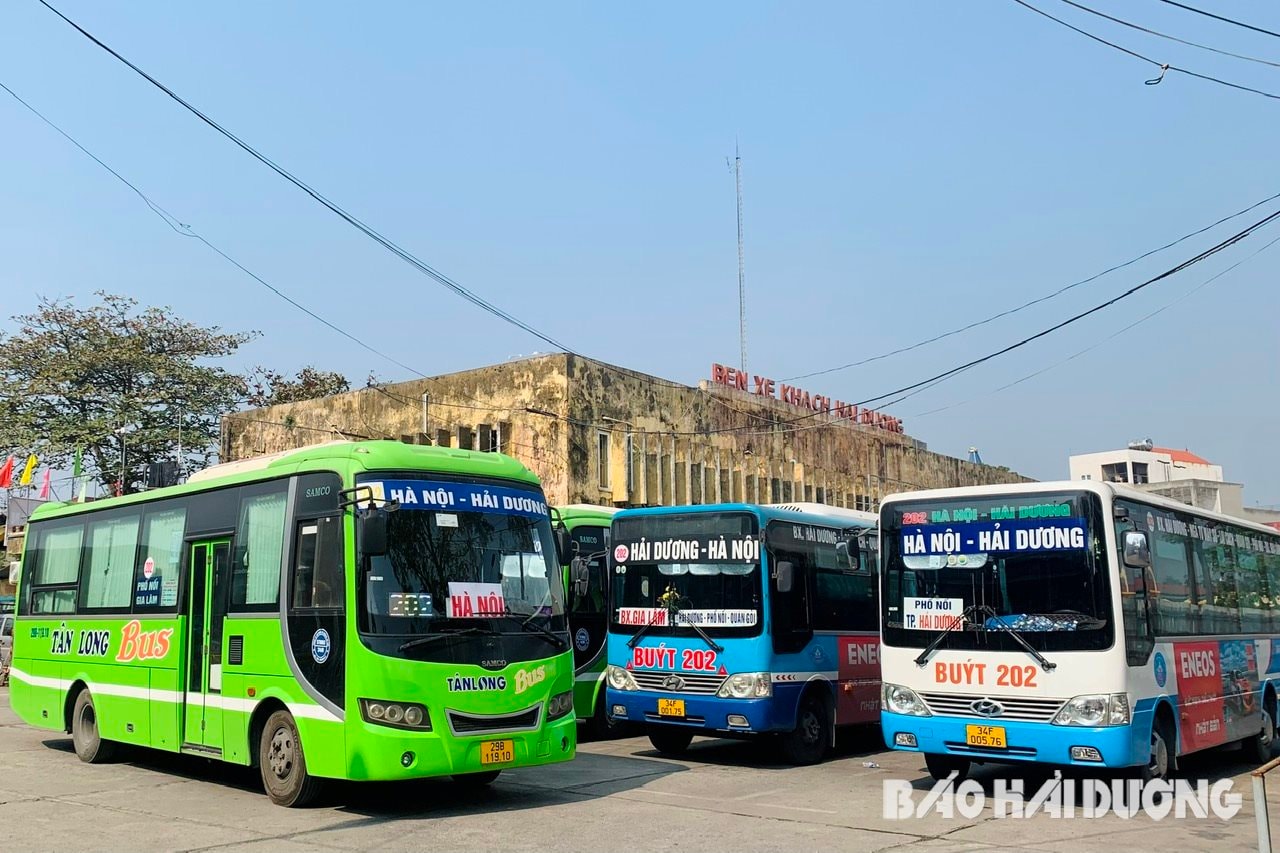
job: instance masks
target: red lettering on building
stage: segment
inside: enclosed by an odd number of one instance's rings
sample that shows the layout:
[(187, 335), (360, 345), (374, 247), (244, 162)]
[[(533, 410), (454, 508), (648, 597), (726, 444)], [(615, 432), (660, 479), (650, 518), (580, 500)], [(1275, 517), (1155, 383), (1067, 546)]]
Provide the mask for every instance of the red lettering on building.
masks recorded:
[(856, 405), (847, 403), (785, 383), (776, 383), (773, 379), (757, 375), (751, 375), (729, 366), (713, 363), (711, 371), (711, 382), (755, 395), (779, 400), (785, 403), (814, 412), (824, 412), (842, 419), (896, 433), (904, 433), (902, 419), (869, 409), (861, 409)]

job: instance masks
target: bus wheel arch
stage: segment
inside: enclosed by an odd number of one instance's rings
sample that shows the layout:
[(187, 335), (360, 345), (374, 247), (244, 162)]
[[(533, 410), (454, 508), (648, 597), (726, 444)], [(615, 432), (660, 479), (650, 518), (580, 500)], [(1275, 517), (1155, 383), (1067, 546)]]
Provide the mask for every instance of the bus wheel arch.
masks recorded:
[(1167, 779), (1176, 773), (1178, 733), (1176, 718), (1172, 705), (1165, 699), (1157, 704), (1153, 713), (1149, 739), (1150, 743), (1147, 763), (1142, 768), (1142, 776), (1146, 779)]
[(250, 758), (250, 766), (257, 769), (260, 765), (259, 747), (263, 731), (269, 718), (277, 711), (288, 711), (287, 705), (281, 700), (274, 697), (268, 697), (259, 702), (253, 711), (249, 723), (247, 737), (247, 752)]
[(76, 755), (83, 762), (93, 764), (110, 762), (118, 752), (119, 744), (102, 737), (98, 723), (97, 710), (92, 694), (87, 685), (81, 682), (80, 689), (75, 690), (70, 722), (70, 730)]
[(63, 730), (70, 735), (72, 731), (74, 709), (78, 698), (81, 692), (88, 690), (88, 685), (84, 680), (77, 678), (68, 689), (64, 702), (63, 724)]
[(828, 682), (814, 679), (802, 690), (796, 707), (794, 729), (782, 734), (780, 744), (783, 756), (788, 763), (799, 765), (808, 765), (820, 763), (834, 743), (834, 719), (835, 701)]
[(1276, 740), (1276, 693), (1273, 684), (1268, 680), (1262, 690), (1262, 699), (1261, 716), (1262, 727), (1258, 734), (1245, 739), (1242, 744), (1246, 757), (1258, 764), (1266, 763), (1273, 757)]

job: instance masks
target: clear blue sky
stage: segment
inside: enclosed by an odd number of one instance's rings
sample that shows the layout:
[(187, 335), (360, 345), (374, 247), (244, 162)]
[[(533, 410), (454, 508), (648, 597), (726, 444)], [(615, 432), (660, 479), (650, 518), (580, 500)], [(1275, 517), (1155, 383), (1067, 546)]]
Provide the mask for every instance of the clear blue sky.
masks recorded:
[[(876, 354), (1010, 307), (1148, 250), (1280, 190), (1275, 172), (1280, 103), (1177, 75), (1148, 87), (1149, 67), (1062, 29), (1010, 2), (765, 4), (172, 3), (59, 1), (64, 12), (323, 192), (460, 282), (585, 354), (690, 383), (708, 375), (710, 362), (737, 360), (735, 189), (725, 161), (738, 138), (744, 159), (750, 370), (779, 379)], [(982, 395), (1098, 342), (1280, 234), (1280, 224), (1239, 246), (1099, 315), (894, 406), (910, 433), (956, 456), (976, 444), (985, 459), (1042, 478), (1066, 476), (1067, 456), (1146, 437), (1209, 457), (1245, 486), (1248, 503), (1280, 503), (1280, 455), (1275, 454), (1280, 245), (1089, 354), (1001, 393)], [(426, 374), (452, 371), (548, 348), (423, 279), (201, 124), (31, 0), (13, 0), (0, 8), (0, 78), (181, 219), (275, 285)], [(193, 241), (177, 236), (115, 180), (0, 92), (0, 315), (30, 310), (37, 294), (88, 299), (95, 289), (123, 292), (205, 322), (263, 332), (231, 365), (339, 369), (360, 384), (370, 370), (387, 381), (410, 377), (300, 314)], [(1204, 237), (1044, 304), (929, 348), (801, 383), (844, 400), (869, 398), (996, 348), (1114, 294), (1211, 244)], [(1038, 5), (1171, 63), (1280, 92), (1280, 70), (1213, 56), (1086, 18), (1054, 0)], [(1280, 43), (1155, 3), (1097, 0), (1099, 8), (1220, 47), (1280, 60)], [(1279, 30), (1280, 12), (1258, 3), (1217, 2), (1213, 8)]]

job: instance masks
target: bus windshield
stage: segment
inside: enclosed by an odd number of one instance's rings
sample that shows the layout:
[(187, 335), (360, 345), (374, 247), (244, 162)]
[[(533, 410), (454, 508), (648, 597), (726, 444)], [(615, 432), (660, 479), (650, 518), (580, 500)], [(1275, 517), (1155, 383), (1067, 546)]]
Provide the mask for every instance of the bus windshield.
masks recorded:
[(1020, 648), (1005, 629), (1015, 630), (1038, 651), (1109, 649), (1114, 639), (1109, 577), (1099, 499), (1091, 493), (1059, 493), (926, 501), (906, 501), (885, 506), (882, 512), (883, 610), (884, 641), (889, 645), (921, 649), (947, 631), (942, 648), (1010, 650)]
[[(507, 487), (481, 487), (470, 484), (420, 481), (382, 484), (387, 500), (400, 500), (399, 508), (388, 515), (387, 554), (366, 559), (361, 587), (361, 629), (368, 634), (405, 636), (457, 632), (514, 634), (526, 633), (531, 628), (562, 634), (567, 630), (564, 614), (564, 593), (549, 520), (541, 494)], [(430, 503), (421, 499), (426, 494), (439, 499)]]
[(647, 633), (657, 635), (692, 632), (694, 624), (707, 632), (746, 636), (760, 633), (762, 591), (758, 521), (749, 513), (701, 512), (634, 517), (614, 521), (610, 552), (613, 573), (611, 631), (631, 634), (647, 625)]

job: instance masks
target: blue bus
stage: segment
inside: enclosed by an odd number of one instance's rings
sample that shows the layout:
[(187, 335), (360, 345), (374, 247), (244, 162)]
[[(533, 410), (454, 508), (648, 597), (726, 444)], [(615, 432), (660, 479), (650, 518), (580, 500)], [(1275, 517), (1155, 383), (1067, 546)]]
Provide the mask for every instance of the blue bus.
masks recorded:
[(608, 568), (611, 574), (606, 698), (611, 718), (644, 727), (654, 748), (665, 754), (682, 754), (696, 734), (720, 737), (775, 736), (785, 760), (797, 764), (819, 763), (833, 743), (836, 726), (878, 722), (880, 679), (874, 515), (817, 504), (754, 505), (720, 504), (623, 510), (612, 519)]

